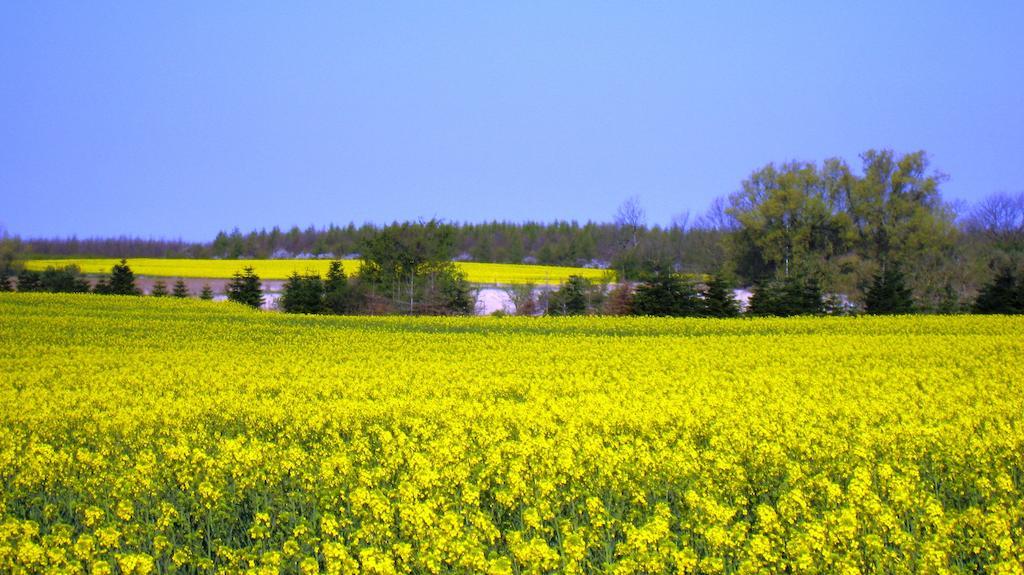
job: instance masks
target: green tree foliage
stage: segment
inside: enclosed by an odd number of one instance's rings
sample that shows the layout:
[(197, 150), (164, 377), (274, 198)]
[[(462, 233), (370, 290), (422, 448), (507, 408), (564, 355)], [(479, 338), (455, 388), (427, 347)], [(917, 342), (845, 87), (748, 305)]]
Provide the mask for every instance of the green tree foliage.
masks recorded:
[(870, 150), (862, 154), (863, 174), (850, 188), (846, 204), (846, 212), (849, 216), (855, 233), (855, 247), (863, 257), (879, 261), (912, 261), (920, 250), (940, 245), (943, 235), (952, 231), (951, 214), (947, 213), (939, 192), (939, 184), (946, 178), (940, 174), (929, 174), (927, 153), (920, 151), (898, 157), (890, 150)]
[(601, 305), (603, 299), (598, 288), (587, 278), (573, 275), (568, 277), (566, 282), (557, 289), (547, 294), (547, 301), (546, 310), (549, 315), (580, 315), (591, 313), (596, 307)]
[(115, 295), (141, 295), (141, 291), (136, 287), (134, 274), (127, 263), (126, 259), (121, 259), (119, 263), (114, 265), (112, 269), (109, 281), (109, 293)]
[(4, 283), (11, 288), (8, 278), (17, 274), (19, 265), (16, 264), (23, 250), (23, 245), (20, 239), (16, 236), (11, 236), (4, 230), (0, 230), (0, 279), (0, 283)]
[(168, 295), (168, 291), (166, 283), (164, 280), (156, 280), (151, 288), (150, 295), (154, 297), (164, 297)]
[(468, 282), (451, 260), (453, 249), (452, 226), (431, 219), (428, 223), (395, 225), (383, 229), (365, 242), (362, 254), (362, 263), (357, 282), (370, 292), (366, 295), (374, 300), (370, 306), (412, 314), (473, 313), (473, 300)]
[(172, 293), (173, 297), (180, 298), (186, 298), (190, 296), (190, 292), (186, 283), (183, 279), (178, 279), (174, 284)]
[(321, 279), (320, 275), (315, 273), (298, 274), (293, 273), (283, 287), (283, 295), (279, 301), (280, 309), (287, 313), (326, 314), (353, 314), (366, 311), (364, 298), (357, 278), (347, 278), (341, 261), (332, 261), (326, 279)]
[(755, 172), (741, 184), (741, 190), (731, 196), (727, 213), (736, 219), (738, 228), (732, 239), (732, 256), (738, 272), (749, 278), (784, 277), (797, 269), (813, 268), (816, 273), (824, 273), (835, 258), (845, 252), (848, 235), (848, 219), (842, 215), (841, 204), (842, 189), (849, 186), (849, 171), (839, 160), (829, 160), (821, 171), (813, 163), (793, 162), (778, 167), (771, 164)]
[(979, 293), (973, 307), (973, 312), (981, 314), (1017, 314), (1024, 313), (1024, 280), (1018, 280), (1015, 276), (1013, 269), (1009, 267), (1003, 267), (989, 283), (983, 286)]
[(227, 300), (248, 305), (257, 309), (261, 308), (264, 302), (260, 279), (251, 266), (247, 266), (240, 272), (236, 272), (227, 286)]
[(214, 298), (214, 292), (209, 284), (204, 284), (199, 295), (199, 299), (207, 301), (212, 301)]
[(884, 314), (907, 314), (913, 312), (913, 300), (911, 290), (904, 285), (904, 277), (897, 265), (890, 265), (878, 271), (874, 276), (871, 286), (865, 291), (865, 311), (869, 314), (877, 315)]
[(740, 312), (739, 304), (736, 299), (732, 287), (723, 274), (718, 274), (711, 277), (707, 283), (703, 294), (704, 314), (710, 317), (726, 318), (739, 316)]
[(40, 275), (41, 290), (54, 293), (85, 293), (90, 291), (90, 286), (87, 280), (80, 277), (80, 271), (78, 267), (74, 265), (70, 265), (59, 268), (53, 267), (47, 267)]
[(279, 302), (281, 310), (287, 313), (319, 314), (324, 310), (324, 298), (325, 294), (324, 283), (319, 274), (311, 273), (301, 275), (295, 271), (288, 279), (283, 287), (283, 292)]
[(636, 288), (632, 303), (632, 310), (635, 315), (680, 317), (699, 316), (704, 314), (704, 303), (697, 289), (692, 281), (677, 274), (666, 272), (662, 272), (651, 275)]
[(863, 175), (854, 175), (841, 159), (828, 159), (819, 167), (812, 163), (794, 162), (778, 166), (771, 164), (753, 173), (731, 197), (726, 212), (736, 223), (729, 244), (730, 261), (737, 272), (749, 281), (782, 278), (796, 272), (820, 277), (829, 290), (852, 293), (870, 277), (870, 272), (882, 263), (894, 263), (915, 270), (908, 283), (924, 297), (935, 300), (950, 277), (956, 234), (952, 212), (941, 200), (938, 187), (944, 176), (929, 172), (927, 157), (923, 151), (896, 157), (891, 150), (869, 151), (862, 155)]
[(330, 265), (324, 285), (323, 312), (336, 315), (351, 314), (356, 313), (362, 309), (364, 303), (358, 285), (351, 284), (344, 271), (342, 261), (333, 261)]
[(784, 278), (763, 283), (756, 288), (750, 302), (748, 314), (758, 316), (775, 316), (784, 317), (802, 315), (817, 315), (823, 313), (824, 309), (823, 295), (816, 279), (797, 275), (791, 275)]
[(475, 313), (475, 295), (463, 272), (453, 266), (443, 273), (439, 273), (434, 279), (436, 286), (432, 285), (428, 291), (427, 310), (432, 313), (445, 314), (469, 315)]
[(41, 277), (39, 272), (31, 270), (23, 269), (19, 273), (17, 277), (17, 292), (29, 292), (42, 291)]
[[(681, 221), (668, 227), (647, 227), (641, 217), (631, 222), (596, 222), (556, 221), (548, 223), (530, 222), (523, 223), (497, 222), (470, 223), (451, 225), (453, 256), (466, 255), (476, 261), (515, 263), (529, 262), (553, 265), (586, 265), (596, 261), (619, 270), (621, 264), (641, 266), (647, 253), (653, 252), (668, 258), (675, 268), (687, 272), (699, 272), (715, 268), (723, 256), (722, 240), (724, 233), (711, 218), (698, 218), (695, 226)], [(238, 230), (220, 232), (211, 244), (176, 248), (223, 258), (249, 256), (265, 259), (282, 250), (292, 255), (303, 253), (318, 255), (330, 252), (338, 256), (363, 252), (366, 243), (383, 231), (394, 231), (405, 226), (428, 228), (431, 222), (418, 222), (409, 224), (391, 224), (382, 228), (369, 225), (330, 226), (323, 229), (301, 228), (260, 230), (244, 233)], [(68, 252), (74, 246), (61, 246), (56, 242), (47, 249)], [(138, 249), (152, 250), (152, 246), (144, 245)]]
[(80, 272), (77, 266), (72, 265), (58, 268), (50, 266), (41, 272), (23, 269), (18, 273), (18, 291), (27, 292), (74, 293), (84, 293), (90, 291), (89, 283), (80, 277)]
[(102, 277), (98, 279), (93, 287), (92, 292), (96, 294), (105, 295), (111, 295), (111, 289), (110, 284), (108, 279)]
[(861, 263), (856, 270), (857, 281), (862, 282), (869, 277), (868, 271), (874, 262), (881, 265), (896, 264), (909, 271), (906, 275), (908, 285), (926, 307), (934, 308), (945, 296), (945, 286), (958, 271), (956, 247), (957, 230), (954, 224), (954, 213), (942, 200), (939, 187), (945, 176), (939, 173), (929, 172), (927, 155), (923, 150), (897, 157), (891, 150), (870, 150), (861, 156), (864, 175), (855, 182), (845, 206), (854, 230), (854, 254)]
[(10, 279), (7, 275), (0, 275), (0, 292), (10, 292), (14, 289)]

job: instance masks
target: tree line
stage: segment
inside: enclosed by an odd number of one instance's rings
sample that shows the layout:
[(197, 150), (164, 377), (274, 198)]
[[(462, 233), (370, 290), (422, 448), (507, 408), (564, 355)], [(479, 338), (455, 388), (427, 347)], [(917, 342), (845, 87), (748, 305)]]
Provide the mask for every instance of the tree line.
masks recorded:
[[(944, 201), (940, 187), (947, 177), (930, 168), (927, 153), (920, 151), (901, 155), (889, 150), (870, 150), (861, 155), (856, 169), (839, 157), (816, 162), (771, 163), (752, 172), (733, 194), (719, 197), (700, 218), (677, 217), (670, 226), (650, 226), (637, 198), (625, 201), (610, 223), (591, 222), (442, 224), (435, 221), (340, 227), (221, 232), (209, 243), (109, 240), (20, 240), (8, 237), (3, 240), (17, 251), (34, 254), (79, 253), (86, 249), (119, 251), (115, 255), (172, 255), (192, 257), (363, 257), (377, 261), (387, 238), (429, 237), (443, 227), (445, 259), (597, 266), (614, 269), (621, 280), (635, 283), (662, 272), (729, 277), (733, 284), (752, 287), (758, 305), (774, 306), (784, 293), (821, 290), (828, 309), (871, 308), (869, 292), (897, 294), (916, 311), (941, 312), (969, 311), (979, 293), (989, 293), (997, 278), (1019, 277), (1024, 267), (1024, 193), (992, 195), (969, 207)], [(459, 284), (448, 281), (451, 272), (438, 262), (430, 272), (421, 252), (410, 259), (392, 259), (358, 279), (369, 299), (360, 304), (413, 312), (443, 305), (444, 297), (458, 297)], [(411, 271), (423, 267), (424, 281)]]
[[(452, 227), (436, 220), (421, 224), (408, 224), (382, 229), (365, 243), (359, 272), (348, 276), (341, 261), (332, 261), (325, 279), (315, 272), (293, 273), (285, 283), (279, 305), (282, 311), (293, 313), (372, 314), (396, 313), (440, 315), (475, 313), (475, 297), (463, 273), (452, 261)], [(13, 284), (7, 273), (0, 276), (0, 291), (109, 294), (114, 295), (143, 295), (125, 258), (112, 267), (110, 274), (100, 278), (92, 285), (81, 274), (77, 266), (49, 267), (41, 272), (23, 268), (15, 274)], [(224, 293), (228, 300), (259, 308), (264, 305), (265, 299), (261, 279), (252, 267), (246, 267), (234, 274)], [(189, 287), (180, 278), (170, 290), (164, 280), (156, 280), (150, 291), (151, 296), (190, 297)], [(214, 299), (213, 290), (207, 284), (199, 295), (200, 299)]]
[[(663, 271), (649, 274), (639, 283), (622, 282), (614, 286), (599, 284), (580, 276), (571, 276), (555, 290), (538, 290), (532, 283), (506, 288), (517, 315), (627, 315), (677, 317), (710, 317), (828, 315), (852, 313), (852, 308), (826, 296), (814, 279), (790, 276), (783, 280), (758, 286), (745, 311), (737, 300), (732, 287), (724, 275), (712, 276), (701, 281), (685, 274)], [(325, 279), (315, 272), (293, 273), (285, 284), (278, 308), (285, 313), (352, 315), (389, 313), (465, 315), (474, 313), (472, 290), (456, 271), (447, 281), (463, 283), (454, 298), (442, 288), (441, 292), (422, 291), (417, 300), (414, 279), (408, 308), (403, 293), (399, 301), (373, 295), (372, 275), (346, 275), (341, 261), (332, 261)], [(0, 291), (72, 293), (139, 296), (143, 295), (126, 260), (122, 260), (91, 287), (76, 266), (50, 267), (43, 271), (21, 270), (14, 285), (7, 277), (0, 284)], [(1005, 267), (990, 283), (985, 285), (968, 311), (984, 314), (1024, 314), (1024, 280)], [(912, 295), (897, 267), (893, 266), (878, 274), (866, 291), (866, 314), (906, 314), (915, 312)], [(252, 266), (236, 272), (223, 294), (229, 300), (260, 309), (265, 301), (261, 281)], [(193, 297), (185, 281), (178, 279), (170, 290), (162, 279), (155, 281), (149, 296)], [(212, 301), (215, 293), (207, 283), (197, 297)], [(429, 285), (429, 272), (420, 275), (419, 283)]]

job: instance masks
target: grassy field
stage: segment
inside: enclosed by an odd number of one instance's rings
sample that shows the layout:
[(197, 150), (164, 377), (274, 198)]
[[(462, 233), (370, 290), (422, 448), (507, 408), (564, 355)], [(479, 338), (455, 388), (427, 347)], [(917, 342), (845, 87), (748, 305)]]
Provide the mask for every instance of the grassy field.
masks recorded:
[(283, 316), (221, 303), (88, 295), (0, 294), (0, 572), (238, 573), (1021, 573), (1024, 547), (1024, 318), (980, 316), (723, 320), (618, 318), (447, 318)]
[[(246, 266), (252, 266), (262, 279), (285, 279), (293, 272), (314, 271), (326, 276), (329, 260), (218, 260), (135, 258), (128, 262), (134, 272), (139, 275), (150, 276), (203, 278), (228, 278)], [(564, 282), (570, 275), (580, 275), (597, 281), (607, 274), (607, 270), (537, 265), (461, 262), (456, 265), (466, 273), (469, 282), (481, 284), (521, 284), (525, 283), (546, 284), (556, 284)], [(106, 274), (120, 260), (103, 258), (29, 259), (25, 264), (28, 269), (42, 270), (49, 266), (59, 267), (74, 264), (87, 274)], [(360, 260), (346, 260), (342, 263), (347, 274), (359, 270)]]

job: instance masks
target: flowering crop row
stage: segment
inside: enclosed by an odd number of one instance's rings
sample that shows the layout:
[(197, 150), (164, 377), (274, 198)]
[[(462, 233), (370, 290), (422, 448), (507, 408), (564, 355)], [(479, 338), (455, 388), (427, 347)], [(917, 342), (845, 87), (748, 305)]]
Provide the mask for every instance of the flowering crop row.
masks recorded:
[(723, 573), (1022, 573), (1024, 552), (1024, 319), (1005, 317), (897, 317), (724, 320), (617, 318), (477, 318), (323, 317), (262, 314), (232, 304), (90, 295), (0, 294), (0, 572), (111, 573)]
[[(294, 272), (304, 273), (312, 271), (326, 276), (329, 260), (299, 260), (291, 259), (269, 260), (232, 260), (136, 258), (127, 261), (136, 274), (145, 276), (205, 278), (228, 278), (245, 267), (251, 265), (262, 279), (285, 279)], [(600, 280), (607, 274), (608, 270), (554, 266), (469, 262), (458, 262), (457, 266), (466, 274), (468, 281), (481, 284), (556, 284), (564, 282), (570, 275), (579, 275), (595, 281)], [(107, 274), (119, 260), (106, 258), (79, 258), (71, 259), (29, 260), (25, 264), (28, 269), (40, 271), (50, 266), (59, 267), (75, 264), (86, 274)], [(360, 268), (361, 260), (343, 260), (344, 270), (351, 275)]]

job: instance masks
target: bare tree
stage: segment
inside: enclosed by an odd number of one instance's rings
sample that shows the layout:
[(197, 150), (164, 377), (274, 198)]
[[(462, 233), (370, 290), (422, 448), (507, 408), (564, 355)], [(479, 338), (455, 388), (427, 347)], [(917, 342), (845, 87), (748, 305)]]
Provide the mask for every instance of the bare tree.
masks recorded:
[(627, 233), (629, 247), (636, 247), (639, 242), (639, 232), (646, 224), (646, 212), (642, 207), (637, 196), (631, 196), (619, 206), (615, 216), (615, 222), (618, 227)]
[(688, 231), (690, 227), (691, 213), (689, 210), (685, 210), (673, 216), (670, 226), (670, 228), (675, 228), (684, 233)]
[(537, 315), (541, 310), (540, 303), (537, 296), (535, 285), (531, 283), (511, 285), (505, 289), (514, 308), (515, 315)]
[(707, 211), (696, 220), (694, 227), (698, 229), (707, 230), (731, 231), (738, 228), (738, 222), (735, 217), (728, 213), (728, 199), (723, 196), (718, 196), (713, 200), (711, 205)]
[(1000, 241), (1020, 239), (1024, 236), (1024, 191), (1013, 195), (1004, 192), (991, 195), (979, 201), (967, 218), (966, 225), (968, 230), (982, 233), (990, 239)]

